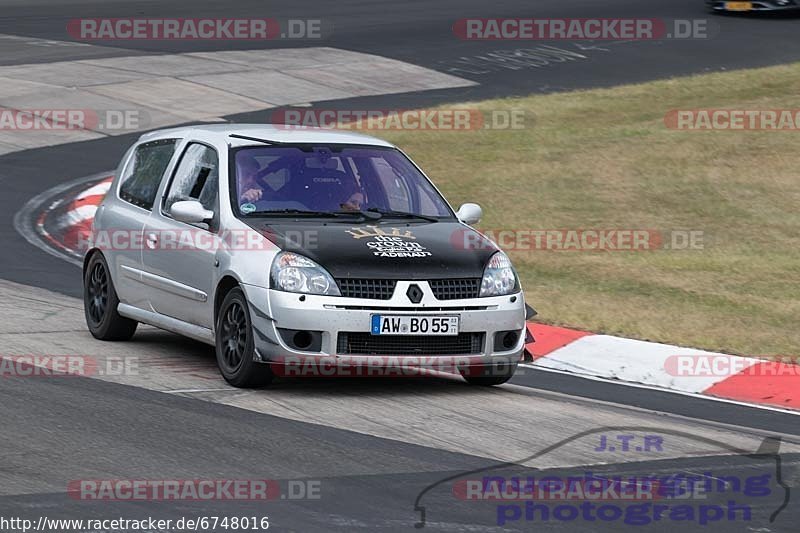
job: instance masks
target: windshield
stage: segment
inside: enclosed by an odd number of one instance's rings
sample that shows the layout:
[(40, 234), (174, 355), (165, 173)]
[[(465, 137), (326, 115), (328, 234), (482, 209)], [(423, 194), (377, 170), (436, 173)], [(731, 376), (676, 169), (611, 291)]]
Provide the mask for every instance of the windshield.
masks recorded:
[(408, 213), (425, 217), (452, 218), (452, 211), (432, 185), (408, 159), (396, 149), (373, 147), (318, 146), (314, 147), (279, 147), (244, 147), (235, 151), (235, 177), (234, 202), (240, 215), (306, 211), (324, 213), (371, 211), (400, 214)]

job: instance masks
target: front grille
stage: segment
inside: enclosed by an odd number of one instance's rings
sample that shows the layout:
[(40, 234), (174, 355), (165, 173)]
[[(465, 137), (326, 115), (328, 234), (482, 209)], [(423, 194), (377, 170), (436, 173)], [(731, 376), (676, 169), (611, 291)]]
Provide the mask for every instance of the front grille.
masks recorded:
[[(388, 300), (392, 298), (397, 282), (392, 279), (375, 279), (341, 278), (336, 280), (338, 286), (343, 297), (384, 300)], [(481, 278), (457, 278), (455, 279), (443, 279), (429, 280), (429, 284), (436, 299), (441, 300), (450, 300), (476, 298), (480, 295)]]
[(435, 307), (431, 306), (401, 307), (372, 305), (368, 306), (352, 305), (331, 305), (330, 308), (350, 310), (364, 310), (378, 312), (434, 312), (438, 311), (445, 312), (476, 311), (486, 311), (490, 306), (449, 306)]
[(429, 283), (435, 297), (440, 300), (451, 300), (458, 299), (477, 298), (480, 292), (481, 278), (464, 278), (462, 279), (446, 279), (430, 280)]
[(362, 279), (342, 278), (336, 280), (343, 297), (385, 300), (391, 299), (396, 285), (396, 280), (386, 279)]
[(484, 333), (471, 332), (458, 334), (454, 336), (376, 335), (360, 332), (339, 332), (337, 340), (337, 353), (343, 355), (469, 355), (482, 353), (484, 346)]

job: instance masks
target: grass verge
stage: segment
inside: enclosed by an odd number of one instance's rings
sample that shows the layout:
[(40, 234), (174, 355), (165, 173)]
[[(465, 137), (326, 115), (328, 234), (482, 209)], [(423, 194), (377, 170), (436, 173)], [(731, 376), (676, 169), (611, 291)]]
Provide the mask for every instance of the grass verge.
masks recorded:
[(453, 204), (477, 200), (484, 209), (484, 219), (478, 227), (485, 230), (618, 229), (688, 230), (703, 232), (703, 249), (636, 252), (510, 250), (530, 302), (540, 313), (540, 321), (599, 332), (749, 355), (798, 356), (800, 348), (800, 132), (712, 131), (680, 131), (667, 128), (663, 119), (669, 110), (707, 108), (760, 109), (800, 108), (800, 63), (762, 69), (719, 73), (606, 89), (475, 102), (448, 106), (483, 110), (524, 110), (536, 116), (535, 123), (521, 130), (439, 131), (384, 131), (376, 133), (400, 146), (424, 168)]

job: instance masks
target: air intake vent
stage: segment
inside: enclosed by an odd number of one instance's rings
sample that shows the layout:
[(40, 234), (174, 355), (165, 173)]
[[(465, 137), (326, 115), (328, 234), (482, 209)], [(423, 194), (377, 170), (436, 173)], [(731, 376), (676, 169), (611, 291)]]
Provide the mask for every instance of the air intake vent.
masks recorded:
[(383, 355), (387, 356), (400, 355), (471, 355), (483, 353), (484, 345), (484, 333), (463, 333), (453, 336), (413, 336), (389, 335), (383, 336), (360, 332), (340, 332), (337, 341), (337, 353), (343, 355)]
[(475, 298), (479, 297), (481, 280), (480, 278), (465, 278), (463, 279), (446, 279), (430, 280), (429, 283), (435, 297), (440, 300), (449, 300)]
[(392, 297), (396, 284), (396, 280), (378, 279), (359, 279), (344, 278), (336, 280), (343, 297), (387, 300)]

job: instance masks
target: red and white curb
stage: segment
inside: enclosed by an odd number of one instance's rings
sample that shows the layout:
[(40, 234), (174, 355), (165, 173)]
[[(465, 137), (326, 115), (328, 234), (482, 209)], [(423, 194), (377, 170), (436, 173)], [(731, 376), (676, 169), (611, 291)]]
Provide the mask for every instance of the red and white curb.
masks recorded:
[(596, 334), (540, 324), (530, 323), (528, 327), (536, 342), (526, 345), (527, 350), (534, 357), (531, 367), (633, 384), (645, 385), (664, 390), (782, 409), (800, 409), (800, 365), (718, 353), (664, 344)]
[[(62, 207), (60, 205), (39, 213), (35, 229), (49, 242), (66, 253), (79, 257), (84, 253), (81, 244), (90, 233), (94, 216), (99, 205), (109, 190), (113, 177), (105, 177), (103, 180), (83, 191)], [(55, 221), (47, 219), (55, 213)]]
[[(786, 410), (800, 410), (800, 365), (737, 356), (663, 344), (617, 337), (529, 322), (528, 329), (536, 341), (525, 346), (533, 361), (522, 366), (604, 380), (729, 401)], [(81, 234), (88, 235), (96, 209), (110, 188), (112, 177), (104, 173), (77, 182), (82, 186), (64, 190), (64, 197), (39, 202), (40, 213), (35, 214), (37, 235), (73, 262), (83, 255)]]

